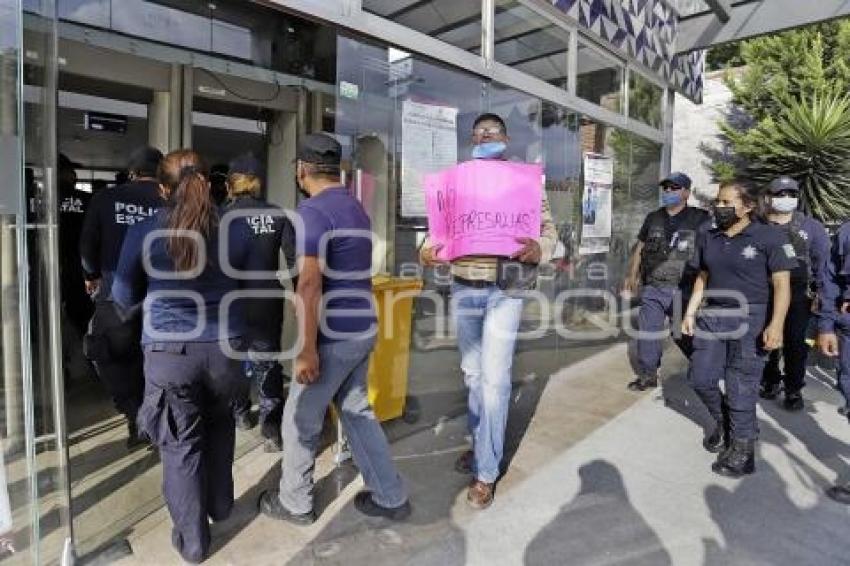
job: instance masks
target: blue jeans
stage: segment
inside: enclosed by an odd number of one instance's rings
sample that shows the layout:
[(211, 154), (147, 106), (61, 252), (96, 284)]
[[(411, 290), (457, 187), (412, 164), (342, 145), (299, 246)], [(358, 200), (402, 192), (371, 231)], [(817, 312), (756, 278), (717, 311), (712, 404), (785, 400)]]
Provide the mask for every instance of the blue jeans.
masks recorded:
[(292, 513), (301, 514), (310, 512), (313, 508), (313, 472), (325, 416), (330, 402), (334, 402), (350, 445), (354, 460), (375, 503), (390, 508), (401, 506), (407, 501), (407, 491), (391, 459), (388, 442), (369, 404), (366, 383), (369, 357), (375, 343), (375, 337), (364, 339), (319, 344), (320, 377), (311, 385), (303, 385), (292, 380), (283, 415), (282, 434), (284, 446), (279, 498), (284, 507)]
[(473, 439), (474, 460), (473, 472), (479, 481), (493, 484), (499, 476), (511, 393), (511, 368), (514, 355), (516, 336), (522, 315), (523, 299), (506, 294), (494, 285), (479, 289), (468, 287), (455, 283), (452, 288), (453, 298), (453, 312), (461, 358), (461, 366), (468, 391), (468, 426)]

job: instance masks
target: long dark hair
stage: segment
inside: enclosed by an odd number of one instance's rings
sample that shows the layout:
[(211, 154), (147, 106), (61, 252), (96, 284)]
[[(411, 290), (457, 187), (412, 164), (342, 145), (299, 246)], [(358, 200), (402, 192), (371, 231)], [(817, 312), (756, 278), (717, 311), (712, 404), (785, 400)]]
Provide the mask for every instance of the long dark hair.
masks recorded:
[[(206, 242), (218, 222), (218, 214), (210, 193), (207, 168), (201, 156), (192, 150), (184, 149), (171, 152), (164, 157), (158, 168), (158, 180), (168, 191), (166, 228), (170, 230), (180, 230), (198, 233)], [(167, 250), (178, 271), (185, 271), (195, 268), (199, 258), (197, 242), (191, 238), (174, 233), (167, 238)]]

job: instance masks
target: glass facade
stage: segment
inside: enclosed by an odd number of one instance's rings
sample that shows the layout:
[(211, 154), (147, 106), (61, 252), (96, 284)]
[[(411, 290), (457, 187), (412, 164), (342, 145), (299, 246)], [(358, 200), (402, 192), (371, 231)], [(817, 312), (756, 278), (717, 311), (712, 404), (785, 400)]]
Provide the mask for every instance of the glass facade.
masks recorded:
[[(26, 563), (58, 562), (72, 543), (78, 557), (88, 555), (126, 533), (132, 525), (161, 506), (159, 461), (156, 453), (126, 451), (124, 423), (79, 354), (82, 329), (75, 326), (68, 282), (75, 278), (58, 258), (71, 242), (57, 217), (67, 186), (89, 193), (98, 184), (113, 184), (133, 148), (149, 143), (165, 150), (191, 145), (215, 165), (251, 150), (266, 166), (266, 197), (289, 208), (298, 202), (291, 165), (299, 135), (323, 131), (342, 143), (345, 182), (369, 214), (376, 237), (374, 271), (424, 279), (424, 292), (414, 301), (406, 415), (385, 425), (391, 439), (404, 436), (465, 412), (466, 398), (454, 333), (445, 316), (451, 299), (450, 279), (444, 271), (420, 268), (417, 253), (427, 233), (422, 181), (427, 174), (471, 158), (472, 121), (484, 111), (504, 118), (509, 136), (507, 159), (541, 165), (558, 238), (555, 258), (541, 269), (537, 290), (547, 301), (528, 301), (523, 315), (513, 383), (524, 403), (534, 403), (554, 371), (605, 348), (622, 337), (613, 332), (598, 339), (575, 339), (572, 333), (627, 314), (616, 301), (628, 254), (644, 214), (658, 206), (657, 182), (664, 169), (661, 118), (665, 90), (636, 73), (629, 73), (629, 116), (623, 114), (627, 63), (578, 37), (579, 31), (522, 0), (494, 0), (490, 37), (480, 2), (362, 0), (371, 23), (380, 16), (444, 42), (448, 51), (438, 54), (384, 39), (379, 31), (357, 32), (254, 3), (147, 0), (0, 0), (0, 160), (6, 185), (0, 193), (0, 257), (4, 409), (1, 423), (0, 540), (9, 536)], [(582, 251), (583, 161), (588, 156), (608, 158), (613, 166), (611, 234), (605, 254)], [(83, 126), (93, 111), (124, 117), (126, 128), (119, 132), (95, 131)], [(483, 59), (488, 51), (505, 76), (470, 69), (469, 59)], [(237, 457), (258, 446), (257, 435), (238, 434)], [(293, 338), (290, 313), (283, 342)], [(554, 300), (566, 290), (575, 291), (566, 301)], [(59, 171), (60, 153), (71, 165)], [(591, 103), (571, 108), (577, 98)]]
[(632, 70), (629, 74), (629, 88), (628, 92), (629, 106), (629, 116), (655, 128), (661, 127), (662, 113), (663, 88)]
[(578, 59), (576, 73), (576, 96), (615, 112), (623, 112), (623, 84), (625, 73), (624, 65), (612, 57), (603, 53), (596, 48), (579, 41), (578, 48)]
[(505, 64), (560, 88), (567, 89), (570, 33), (526, 6), (514, 0), (498, 0), (495, 7), (494, 30), (494, 58), (497, 62)]

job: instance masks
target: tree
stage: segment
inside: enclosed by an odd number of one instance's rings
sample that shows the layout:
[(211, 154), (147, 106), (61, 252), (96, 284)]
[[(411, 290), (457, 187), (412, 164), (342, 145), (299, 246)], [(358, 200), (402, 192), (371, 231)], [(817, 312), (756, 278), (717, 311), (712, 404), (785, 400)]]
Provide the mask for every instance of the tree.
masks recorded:
[(804, 205), (822, 220), (835, 220), (850, 217), (850, 99), (847, 94), (850, 90), (850, 21), (842, 20), (751, 40), (741, 43), (740, 56), (746, 67), (742, 73), (726, 75), (725, 82), (733, 94), (729, 111), (720, 124), (721, 136), (728, 149), (727, 154), (711, 154), (714, 176), (721, 181), (737, 175), (748, 176), (763, 184), (780, 175), (790, 175), (801, 183)]

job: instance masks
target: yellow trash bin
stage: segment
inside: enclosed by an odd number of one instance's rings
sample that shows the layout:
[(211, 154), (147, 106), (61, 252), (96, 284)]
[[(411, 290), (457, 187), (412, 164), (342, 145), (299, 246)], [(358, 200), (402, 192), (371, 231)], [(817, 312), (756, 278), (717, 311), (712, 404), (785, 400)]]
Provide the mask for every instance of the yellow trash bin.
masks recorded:
[(368, 374), (368, 399), (378, 420), (382, 422), (400, 417), (404, 412), (408, 386), (408, 372), (410, 356), (410, 342), (412, 327), (412, 310), (413, 300), (419, 293), (422, 287), (422, 280), (413, 278), (399, 278), (386, 275), (378, 275), (373, 278), (372, 283), (376, 303), (378, 322), (378, 333), (376, 345), (370, 359)]

